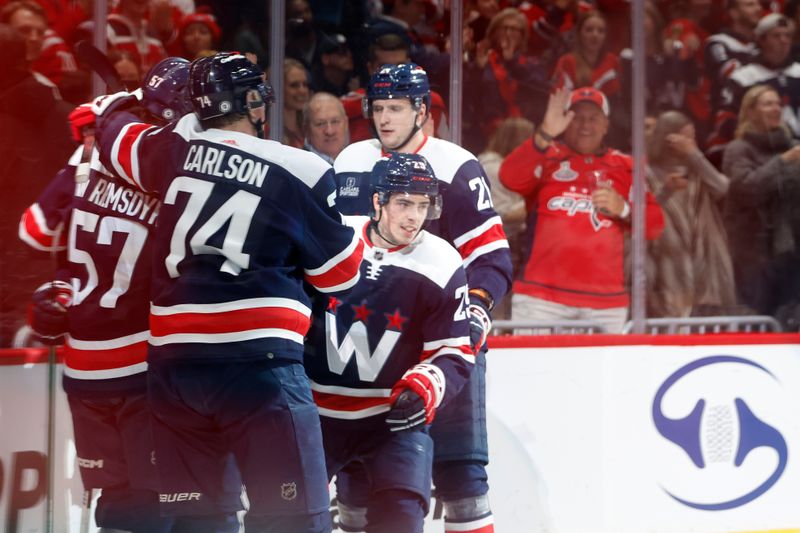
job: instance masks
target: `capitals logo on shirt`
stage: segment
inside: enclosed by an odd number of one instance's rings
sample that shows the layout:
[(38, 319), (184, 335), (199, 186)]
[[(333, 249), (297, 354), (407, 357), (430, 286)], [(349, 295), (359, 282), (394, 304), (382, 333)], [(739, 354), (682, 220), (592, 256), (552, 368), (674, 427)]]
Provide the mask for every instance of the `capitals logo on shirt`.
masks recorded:
[(578, 173), (572, 169), (571, 169), (569, 161), (564, 161), (560, 163), (560, 168), (552, 174), (553, 178), (558, 181), (563, 182), (567, 182), (576, 180), (578, 176)]
[(339, 197), (358, 197), (359, 193), (359, 187), (357, 177), (351, 176), (346, 178), (344, 185), (340, 187), (339, 192)]

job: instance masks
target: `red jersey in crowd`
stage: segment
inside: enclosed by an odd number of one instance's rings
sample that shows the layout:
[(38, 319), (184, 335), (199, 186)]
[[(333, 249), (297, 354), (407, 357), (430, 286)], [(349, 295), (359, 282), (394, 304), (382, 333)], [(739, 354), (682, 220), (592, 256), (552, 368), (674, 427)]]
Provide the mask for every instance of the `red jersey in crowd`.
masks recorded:
[[(630, 229), (629, 222), (603, 216), (592, 207), (591, 194), (598, 185), (598, 180), (610, 182), (614, 189), (625, 198), (630, 198), (632, 190), (632, 157), (615, 150), (606, 150), (596, 155), (579, 154), (560, 142), (554, 142), (543, 152), (535, 147), (532, 140), (528, 140), (514, 150), (505, 160), (500, 169), (500, 180), (507, 188), (524, 196), (529, 207), (538, 210), (532, 251), (522, 278), (513, 284), (514, 292), (571, 306), (601, 309), (628, 306), (629, 298), (624, 282), (624, 233)], [(656, 239), (664, 227), (663, 213), (653, 197), (648, 191), (646, 211), (646, 235), (648, 239)]]
[(32, 70), (43, 75), (55, 84), (59, 84), (62, 80), (65, 73), (77, 71), (77, 67), (75, 59), (70, 49), (61, 37), (51, 29), (47, 29), (44, 35), (43, 46), (40, 56), (31, 64)]
[[(596, 67), (591, 70), (590, 86), (601, 91), (609, 98), (617, 94), (620, 90), (619, 74), (620, 68), (618, 55), (608, 52), (601, 60)], [(553, 79), (553, 89), (565, 87), (571, 90), (584, 84), (578, 84), (577, 59), (574, 53), (568, 53), (560, 57), (554, 70)]]

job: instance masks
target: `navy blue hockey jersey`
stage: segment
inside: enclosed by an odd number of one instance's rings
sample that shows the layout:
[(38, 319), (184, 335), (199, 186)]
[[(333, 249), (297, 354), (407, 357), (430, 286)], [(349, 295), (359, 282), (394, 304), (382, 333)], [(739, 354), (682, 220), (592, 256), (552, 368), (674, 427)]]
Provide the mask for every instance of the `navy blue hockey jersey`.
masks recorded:
[[(461, 255), (471, 288), (482, 288), (488, 291), (497, 303), (509, 289), (512, 277), (511, 258), (501, 219), (494, 210), (487, 176), (477, 159), (468, 151), (450, 142), (428, 136), (417, 152), (427, 159), (440, 183), (440, 190), (443, 200), (443, 210), (440, 218), (431, 222), (427, 230), (453, 245)], [(343, 215), (368, 215), (371, 208), (371, 170), (383, 154), (379, 140), (371, 139), (352, 144), (343, 150), (334, 162), (337, 189), (336, 206)]]
[(20, 238), (35, 248), (45, 251), (66, 250), (66, 260), (57, 277), (70, 283), (73, 289), (73, 301), (68, 310), (69, 330), (65, 345), (64, 387), (67, 392), (122, 392), (143, 389), (147, 347), (149, 306), (151, 234), (161, 205), (157, 199), (115, 179), (111, 173), (100, 164), (97, 151), (93, 151), (88, 179), (76, 182), (75, 175), (83, 150), (81, 146), (63, 169), (22, 217), (19, 230)]
[(425, 231), (410, 245), (389, 249), (378, 248), (371, 244), (366, 234), (369, 219), (365, 217), (344, 217), (357, 230), (366, 245), (359, 283), (344, 297), (316, 298), (314, 304), (313, 323), (306, 342), (305, 366), (312, 383), (313, 394), (322, 416), (346, 419), (364, 418), (389, 411), (391, 388), (409, 368), (420, 362), (430, 362), (443, 370), (446, 385), (443, 404), (455, 395), (468, 379), (475, 360), (469, 345), (469, 329), (467, 317), (467, 282), (459, 254), (443, 240)]
[(321, 292), (332, 293), (348, 289), (356, 283), (364, 246), (352, 229), (343, 224), (333, 205), (333, 170), (314, 154), (238, 132), (215, 129), (203, 130), (194, 114), (187, 115), (175, 124), (160, 128), (132, 121), (130, 115), (118, 114), (100, 123), (99, 138), (102, 160), (119, 175), (142, 190), (155, 192), (163, 202), (154, 243), (153, 284), (150, 323), (151, 332), (149, 358), (209, 358), (240, 359), (265, 357), (301, 360), (303, 339), (310, 322), (310, 300), (303, 287), (304, 280)]

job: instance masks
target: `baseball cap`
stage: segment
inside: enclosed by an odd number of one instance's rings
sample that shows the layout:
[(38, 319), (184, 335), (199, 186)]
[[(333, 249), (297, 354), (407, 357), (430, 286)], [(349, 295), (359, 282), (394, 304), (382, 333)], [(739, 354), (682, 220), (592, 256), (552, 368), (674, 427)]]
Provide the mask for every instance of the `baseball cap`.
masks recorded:
[(778, 27), (784, 27), (788, 28), (791, 27), (791, 22), (785, 15), (778, 13), (770, 13), (760, 19), (754, 30), (755, 35), (758, 40), (760, 38), (771, 30)]
[(610, 112), (608, 100), (602, 92), (596, 89), (589, 87), (582, 87), (572, 91), (569, 104), (569, 109), (573, 108), (578, 102), (589, 102), (598, 106), (603, 112), (606, 117), (608, 117)]
[(345, 36), (338, 33), (324, 35), (322, 37), (319, 46), (319, 50), (321, 54), (333, 53), (347, 50), (347, 40)]

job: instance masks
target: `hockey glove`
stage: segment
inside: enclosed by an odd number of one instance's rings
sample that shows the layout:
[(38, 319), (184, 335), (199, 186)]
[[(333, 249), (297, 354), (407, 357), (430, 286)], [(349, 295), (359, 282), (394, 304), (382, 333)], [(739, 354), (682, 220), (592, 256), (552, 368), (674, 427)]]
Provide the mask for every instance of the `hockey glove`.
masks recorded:
[(468, 309), (470, 333), (470, 343), (473, 351), (476, 355), (486, 342), (486, 338), (491, 330), (492, 324), (489, 312), (484, 303), (479, 299), (474, 297), (470, 297), (470, 303)]
[(72, 287), (64, 281), (53, 281), (44, 284), (34, 292), (30, 309), (29, 320), (31, 327), (37, 336), (44, 344), (55, 345), (63, 343), (64, 335), (68, 329), (67, 309), (72, 302)]
[(385, 421), (390, 425), (390, 430), (394, 432), (410, 429), (426, 424), (430, 424), (434, 418), (436, 409), (441, 404), (445, 390), (445, 380), (444, 375), (439, 367), (426, 363), (420, 363), (408, 370), (392, 389), (390, 400), (392, 406)]
[(106, 118), (116, 111), (129, 110), (138, 106), (143, 94), (140, 88), (130, 93), (125, 91), (107, 95), (103, 95), (96, 97), (92, 103), (92, 111), (96, 116)]

